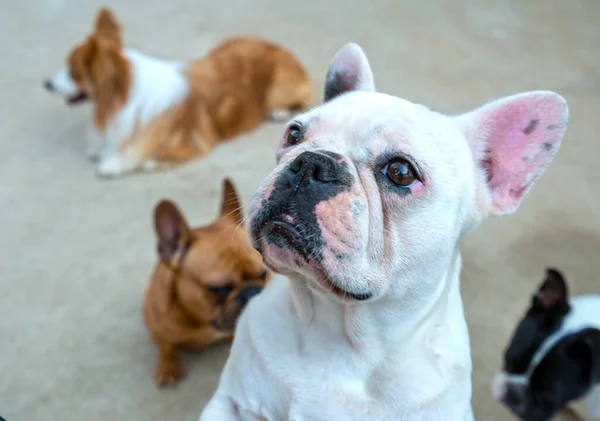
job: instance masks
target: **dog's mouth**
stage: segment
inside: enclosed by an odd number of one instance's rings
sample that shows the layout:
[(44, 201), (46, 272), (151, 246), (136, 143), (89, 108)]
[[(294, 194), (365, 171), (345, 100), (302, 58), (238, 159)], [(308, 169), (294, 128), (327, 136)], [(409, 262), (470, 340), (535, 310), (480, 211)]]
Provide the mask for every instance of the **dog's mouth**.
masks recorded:
[(328, 292), (332, 293), (338, 297), (344, 299), (350, 299), (358, 301), (365, 301), (373, 297), (373, 293), (356, 293), (350, 292), (338, 286), (331, 280), (327, 278), (317, 278), (318, 284)]
[(80, 92), (67, 98), (67, 104), (70, 105), (76, 105), (84, 102), (88, 100), (89, 98), (88, 94), (84, 92)]
[(296, 222), (296, 218), (289, 213), (283, 213), (278, 218), (264, 223), (261, 229), (262, 236), (269, 242), (271, 242), (281, 247), (291, 249), (301, 256), (307, 261), (310, 254), (309, 245), (301, 233)]
[(316, 283), (324, 292), (333, 294), (342, 299), (350, 299), (358, 301), (364, 301), (372, 298), (373, 293), (354, 293), (346, 290), (340, 287), (325, 274), (325, 272), (318, 262), (319, 259), (314, 254), (314, 249), (306, 235), (302, 235), (302, 231), (299, 227), (296, 217), (289, 213), (283, 213), (274, 220), (267, 221), (262, 224), (261, 235), (264, 241), (285, 249), (291, 250), (304, 259), (304, 263), (308, 266), (313, 266), (316, 272)]

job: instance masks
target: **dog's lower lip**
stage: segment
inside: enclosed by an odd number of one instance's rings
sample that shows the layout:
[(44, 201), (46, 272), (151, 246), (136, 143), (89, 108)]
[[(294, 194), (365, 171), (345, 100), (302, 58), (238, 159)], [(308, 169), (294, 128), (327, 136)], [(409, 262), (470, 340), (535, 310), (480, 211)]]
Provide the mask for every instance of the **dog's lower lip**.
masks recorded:
[(67, 100), (68, 104), (73, 105), (77, 104), (84, 101), (88, 99), (88, 95), (85, 93), (81, 92), (68, 98)]
[(371, 298), (373, 294), (367, 293), (364, 294), (349, 294), (350, 297), (358, 301), (365, 301)]
[(295, 225), (293, 225), (293, 219), (290, 215), (290, 219), (282, 220), (276, 220), (271, 222), (271, 224), (275, 225), (289, 231), (300, 238), (300, 234)]
[[(279, 239), (283, 239), (288, 247), (291, 247), (302, 256), (306, 256), (307, 252), (303, 238), (296, 226), (296, 220), (294, 216), (290, 214), (285, 213), (280, 215), (278, 219), (265, 223), (262, 231), (267, 236), (272, 236)], [(358, 301), (365, 301), (373, 297), (371, 293), (352, 293), (338, 286), (332, 280), (320, 278), (319, 282), (324, 289), (342, 298), (349, 298)]]
[(292, 216), (287, 217), (282, 214), (282, 218), (277, 220), (267, 222), (263, 228), (263, 232), (267, 238), (268, 236), (285, 241), (286, 245), (294, 249), (298, 253), (303, 256), (306, 256), (307, 251), (302, 237), (296, 226), (287, 221), (294, 221)]

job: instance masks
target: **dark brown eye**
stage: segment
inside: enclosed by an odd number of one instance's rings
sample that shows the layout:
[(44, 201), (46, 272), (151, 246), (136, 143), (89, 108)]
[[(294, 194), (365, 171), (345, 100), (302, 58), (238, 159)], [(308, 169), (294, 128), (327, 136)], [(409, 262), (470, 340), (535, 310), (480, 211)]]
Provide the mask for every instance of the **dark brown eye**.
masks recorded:
[(216, 287), (208, 287), (208, 290), (218, 297), (223, 297), (229, 295), (233, 290), (233, 286), (231, 285), (226, 285), (228, 286)]
[(286, 137), (286, 145), (289, 146), (293, 146), (298, 144), (301, 143), (302, 139), (302, 135), (301, 128), (297, 125), (292, 125), (289, 129), (287, 134)]
[(384, 169), (385, 174), (389, 180), (400, 187), (406, 188), (411, 186), (417, 178), (416, 173), (411, 163), (404, 159), (400, 158), (388, 164)]

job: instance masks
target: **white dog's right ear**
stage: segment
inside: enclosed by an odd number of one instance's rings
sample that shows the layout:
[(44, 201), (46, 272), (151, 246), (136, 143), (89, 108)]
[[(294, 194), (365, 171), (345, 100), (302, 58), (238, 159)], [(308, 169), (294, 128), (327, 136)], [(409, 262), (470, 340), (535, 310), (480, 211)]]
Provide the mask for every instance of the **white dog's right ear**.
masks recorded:
[(342, 94), (352, 91), (375, 91), (373, 75), (367, 58), (364, 52), (360, 46), (354, 43), (348, 43), (338, 51), (332, 60), (327, 74), (325, 88), (324, 101), (326, 102)]
[(560, 145), (567, 126), (569, 114), (566, 100), (554, 92), (538, 91), (515, 95), (497, 100), (459, 117), (460, 122), (477, 161), (480, 174), (485, 186), (479, 200), (482, 214), (509, 214), (516, 210), (531, 187), (544, 172), (553, 159)]

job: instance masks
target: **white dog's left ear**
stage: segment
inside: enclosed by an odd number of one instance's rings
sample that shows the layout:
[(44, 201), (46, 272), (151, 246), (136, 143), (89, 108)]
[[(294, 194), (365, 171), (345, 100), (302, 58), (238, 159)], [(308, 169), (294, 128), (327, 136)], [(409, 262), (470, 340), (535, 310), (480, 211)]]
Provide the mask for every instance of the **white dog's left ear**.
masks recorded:
[(327, 74), (325, 88), (324, 101), (326, 102), (344, 93), (352, 91), (375, 91), (373, 75), (367, 58), (364, 52), (360, 46), (354, 43), (348, 43), (338, 51), (332, 60)]
[(488, 202), (484, 212), (498, 215), (511, 213), (517, 210), (523, 198), (552, 161), (564, 136), (569, 116), (568, 107), (564, 98), (554, 92), (538, 91), (511, 96), (494, 101), (458, 118), (463, 127), (465, 135), (471, 146), (484, 182), (483, 194), (487, 196), (483, 202)]

